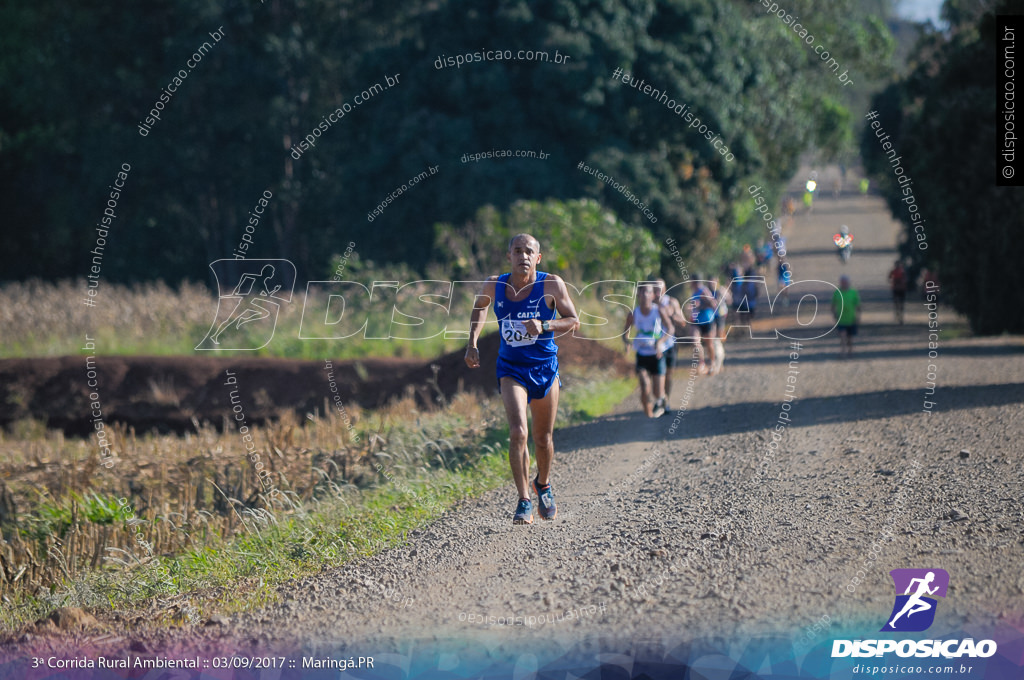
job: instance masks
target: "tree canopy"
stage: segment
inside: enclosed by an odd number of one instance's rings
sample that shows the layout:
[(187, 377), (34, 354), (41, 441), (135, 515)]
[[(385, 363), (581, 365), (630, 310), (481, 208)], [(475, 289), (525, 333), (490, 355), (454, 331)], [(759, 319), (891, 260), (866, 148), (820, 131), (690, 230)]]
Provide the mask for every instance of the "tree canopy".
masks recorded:
[[(3, 278), (60, 278), (87, 273), (95, 231), (119, 168), (130, 165), (104, 252), (103, 276), (117, 281), (203, 279), (209, 263), (237, 250), (261, 196), (272, 195), (249, 234), (247, 257), (288, 257), (306, 278), (329, 272), (331, 258), (353, 240), (362, 258), (423, 268), (446, 257), (434, 249), (435, 224), (472, 222), (483, 205), (505, 211), (518, 201), (594, 199), (658, 241), (670, 236), (688, 250), (705, 248), (736, 226), (734, 207), (749, 182), (778, 186), (792, 175), (800, 153), (811, 147), (836, 152), (849, 143), (849, 96), (835, 75), (795, 31), (760, 3), (741, 0), (559, 0), (549, 3), (502, 0), (486, 6), (455, 0), (429, 2), (173, 0), (115, 7), (44, 0), (23, 7), (7, 2), (1, 9), (0, 188), (6, 209), (1, 229), (10, 252)], [(892, 44), (875, 11), (851, 0), (824, 5), (800, 0), (789, 7), (859, 80), (877, 72)], [(547, 53), (547, 59), (489, 59), (448, 66), (446, 59), (494, 51)], [(498, 149), (543, 151), (545, 158), (495, 157), (463, 162), (464, 156)], [(616, 77), (616, 68), (668, 95), (676, 109)], [(623, 190), (577, 169), (580, 161), (614, 178)], [(684, 118), (690, 112), (714, 137)]]

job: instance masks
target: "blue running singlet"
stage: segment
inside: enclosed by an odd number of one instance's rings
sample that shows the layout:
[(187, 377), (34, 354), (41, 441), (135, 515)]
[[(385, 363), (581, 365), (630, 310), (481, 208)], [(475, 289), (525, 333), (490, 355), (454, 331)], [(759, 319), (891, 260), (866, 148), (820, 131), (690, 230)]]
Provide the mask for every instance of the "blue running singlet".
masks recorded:
[(500, 276), (495, 284), (494, 310), (499, 323), (500, 339), (499, 357), (509, 363), (527, 365), (546, 362), (557, 355), (558, 348), (553, 339), (553, 332), (544, 332), (537, 336), (531, 336), (526, 332), (523, 321), (530, 319), (551, 320), (555, 318), (556, 310), (548, 306), (544, 300), (544, 280), (548, 277), (547, 273), (538, 271), (536, 281), (531, 287), (528, 297), (519, 301), (509, 300), (506, 294), (512, 286), (508, 282), (511, 274), (507, 273)]

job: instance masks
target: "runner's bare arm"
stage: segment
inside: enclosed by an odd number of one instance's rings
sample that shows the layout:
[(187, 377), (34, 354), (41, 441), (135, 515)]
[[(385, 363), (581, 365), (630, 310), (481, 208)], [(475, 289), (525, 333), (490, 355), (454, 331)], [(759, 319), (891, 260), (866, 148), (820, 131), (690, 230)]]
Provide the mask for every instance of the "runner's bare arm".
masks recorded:
[(686, 329), (689, 324), (688, 318), (684, 313), (683, 308), (679, 301), (673, 298), (673, 302), (672, 309), (674, 325), (682, 332)]
[(659, 306), (659, 315), (662, 320), (662, 325), (665, 331), (669, 335), (675, 335), (675, 327), (672, 311), (665, 307)]
[[(547, 277), (544, 282), (544, 297), (553, 299), (554, 306), (560, 318), (549, 320), (547, 330), (560, 335), (573, 332), (580, 327), (576, 309), (568, 293), (567, 287), (561, 278), (552, 274)], [(524, 322), (527, 333), (535, 336), (545, 332), (541, 321), (533, 318)]]
[(629, 338), (629, 329), (632, 327), (634, 319), (632, 309), (627, 314), (622, 334), (622, 338), (625, 345), (625, 350), (628, 354), (630, 341)]
[(483, 285), (475, 298), (473, 309), (471, 314), (469, 342), (464, 359), (468, 367), (477, 369), (480, 365), (480, 359), (477, 345), (479, 337), (482, 331), (488, 310), (493, 301), (495, 294), (495, 283), (499, 277), (491, 276)]
[(678, 302), (674, 297), (668, 296), (669, 302), (665, 308), (673, 327), (682, 326), (682, 313)]

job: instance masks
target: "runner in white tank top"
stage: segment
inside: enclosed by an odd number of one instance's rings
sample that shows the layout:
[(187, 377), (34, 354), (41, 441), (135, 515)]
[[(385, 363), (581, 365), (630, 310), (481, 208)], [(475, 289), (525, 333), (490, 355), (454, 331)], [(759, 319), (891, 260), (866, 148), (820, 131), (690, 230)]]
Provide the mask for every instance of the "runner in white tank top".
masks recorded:
[(664, 382), (666, 370), (664, 353), (673, 339), (671, 335), (672, 325), (661, 308), (654, 304), (654, 287), (650, 284), (644, 284), (638, 290), (638, 305), (627, 317), (623, 333), (623, 339), (629, 350), (629, 329), (636, 325), (637, 333), (632, 344), (637, 353), (636, 366), (644, 411), (648, 417), (658, 417), (665, 414)]

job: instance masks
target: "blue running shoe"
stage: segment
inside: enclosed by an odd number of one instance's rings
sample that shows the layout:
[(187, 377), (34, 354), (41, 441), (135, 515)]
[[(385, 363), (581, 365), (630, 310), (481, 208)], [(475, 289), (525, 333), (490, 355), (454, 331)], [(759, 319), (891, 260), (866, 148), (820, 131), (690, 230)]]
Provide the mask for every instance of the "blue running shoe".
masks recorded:
[(526, 524), (533, 524), (532, 505), (530, 499), (520, 499), (518, 503), (516, 511), (513, 517), (513, 525)]
[(557, 514), (557, 510), (550, 483), (544, 487), (539, 486), (537, 478), (535, 478), (532, 483), (534, 490), (537, 494), (538, 498), (538, 513), (542, 519), (549, 520), (553, 520)]

